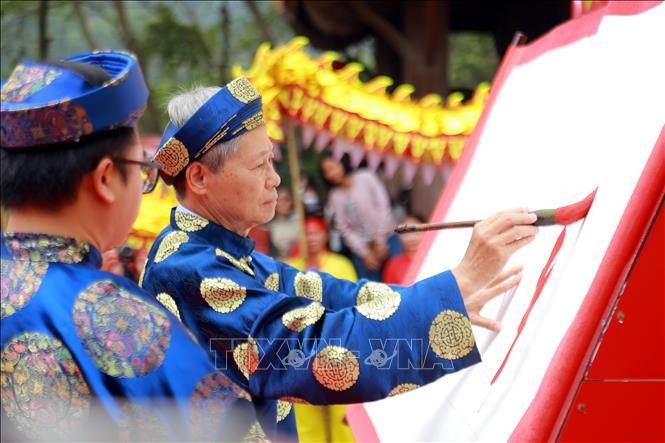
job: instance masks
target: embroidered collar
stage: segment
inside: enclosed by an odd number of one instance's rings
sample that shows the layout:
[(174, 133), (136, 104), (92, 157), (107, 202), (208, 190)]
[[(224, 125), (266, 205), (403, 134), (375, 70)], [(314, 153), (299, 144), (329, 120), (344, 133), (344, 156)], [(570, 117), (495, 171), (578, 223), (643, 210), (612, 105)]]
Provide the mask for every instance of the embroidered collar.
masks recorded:
[(86, 263), (96, 268), (101, 268), (102, 256), (97, 249), (85, 242), (69, 237), (32, 233), (11, 233), (7, 232), (2, 234), (3, 248), (15, 260), (21, 260), (35, 262), (56, 262), (70, 264)]
[(255, 243), (249, 236), (245, 237), (239, 235), (229, 230), (224, 227), (206, 219), (183, 207), (179, 207), (172, 209), (171, 218), (171, 228), (190, 232), (195, 232), (206, 240), (209, 244), (213, 245), (237, 259), (243, 259), (247, 260), (254, 250)]

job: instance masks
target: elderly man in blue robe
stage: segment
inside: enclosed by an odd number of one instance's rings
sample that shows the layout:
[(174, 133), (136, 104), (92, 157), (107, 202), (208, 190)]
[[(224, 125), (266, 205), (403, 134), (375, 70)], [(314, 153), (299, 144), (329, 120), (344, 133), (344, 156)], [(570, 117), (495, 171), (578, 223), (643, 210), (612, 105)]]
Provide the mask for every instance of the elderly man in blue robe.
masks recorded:
[(274, 214), (280, 178), (273, 167), (273, 147), (263, 123), (261, 95), (247, 79), (241, 77), (220, 88), (198, 88), (174, 97), (167, 106), (170, 119), (154, 160), (162, 165), (161, 176), (175, 187), (180, 205), (172, 210), (170, 224), (159, 234), (150, 253), (142, 281), (143, 287), (168, 303), (199, 340), (215, 354), (218, 366), (233, 380), (249, 392), (258, 408), (259, 419), (269, 438), (297, 440), (292, 404), (298, 402), (316, 404), (345, 404), (371, 401), (406, 392), (481, 361), (472, 332), (472, 324), (498, 330), (499, 324), (478, 314), (488, 300), (518, 283), (520, 269), (502, 271), (511, 254), (534, 239), (537, 228), (531, 225), (536, 217), (523, 208), (501, 212), (477, 224), (465, 256), (458, 266), (408, 287), (392, 286), (365, 280), (349, 282), (315, 270), (301, 271), (256, 251), (248, 233), (255, 226), (269, 222)]

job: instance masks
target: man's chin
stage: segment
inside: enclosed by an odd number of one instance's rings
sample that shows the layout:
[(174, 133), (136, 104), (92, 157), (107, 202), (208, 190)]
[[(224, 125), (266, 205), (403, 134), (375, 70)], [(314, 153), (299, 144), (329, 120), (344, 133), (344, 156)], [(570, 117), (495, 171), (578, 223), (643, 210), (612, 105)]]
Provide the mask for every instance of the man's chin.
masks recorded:
[(276, 213), (274, 207), (269, 213), (266, 217), (265, 221), (261, 224), (265, 224), (273, 220), (275, 216)]

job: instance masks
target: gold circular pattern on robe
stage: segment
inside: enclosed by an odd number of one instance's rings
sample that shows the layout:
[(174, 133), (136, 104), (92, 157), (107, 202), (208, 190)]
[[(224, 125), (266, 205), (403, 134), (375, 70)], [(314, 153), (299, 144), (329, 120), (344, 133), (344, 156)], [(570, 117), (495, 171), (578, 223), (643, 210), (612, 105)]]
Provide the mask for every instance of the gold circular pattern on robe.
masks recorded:
[(10, 260), (2, 259), (0, 266), (1, 272), (0, 276), (1, 280), (0, 305), (0, 318), (4, 318), (11, 315), (25, 307), (39, 289), (42, 281), (48, 269), (48, 262), (33, 262), (25, 260)]
[(286, 401), (279, 399), (281, 400), (277, 400), (277, 407), (276, 422), (278, 423), (285, 419), (291, 411), (292, 409), (292, 404)]
[(358, 380), (360, 371), (357, 357), (350, 350), (337, 346), (327, 346), (318, 353), (314, 359), (312, 365), (312, 372), (317, 381), (325, 387), (335, 391), (343, 391), (352, 387)]
[(261, 97), (256, 88), (244, 77), (239, 77), (230, 82), (227, 87), (232, 96), (243, 103), (247, 103)]
[(246, 288), (242, 287), (230, 279), (222, 278), (205, 278), (200, 285), (200, 291), (202, 296), (207, 303), (211, 307), (216, 311), (222, 313), (230, 313), (239, 307), (244, 301), (246, 297)]
[(282, 315), (282, 322), (290, 331), (299, 332), (303, 331), (306, 327), (315, 323), (323, 316), (325, 309), (319, 302), (314, 302), (307, 306), (291, 310)]
[(189, 236), (185, 232), (181, 231), (172, 231), (163, 238), (160, 243), (157, 251), (154, 258), (154, 262), (158, 263), (164, 260), (179, 249), (181, 245), (189, 240)]
[(366, 282), (359, 291), (357, 297), (357, 310), (364, 316), (373, 320), (385, 320), (392, 316), (397, 310), (401, 302), (401, 297), (399, 293), (393, 290), (386, 284), (374, 282)]
[(86, 351), (100, 371), (114, 377), (134, 377), (145, 376), (160, 367), (164, 360), (170, 345), (171, 335), (169, 318), (161, 309), (120, 287), (112, 280), (106, 279), (92, 283), (80, 292), (74, 303), (72, 313), (77, 335)]
[(179, 310), (175, 301), (168, 293), (163, 292), (156, 295), (156, 299), (168, 310), (181, 321)]
[(429, 330), (429, 337), (430, 345), (435, 353), (440, 357), (451, 360), (462, 358), (471, 352), (475, 344), (475, 339), (472, 332), (471, 324), (468, 318), (459, 312), (451, 310), (443, 310), (433, 321)]
[(255, 340), (251, 337), (249, 337), (247, 342), (241, 344), (235, 347), (233, 351), (233, 358), (240, 370), (247, 379), (255, 372), (258, 367), (259, 361), (260, 359), (258, 346)]
[(301, 297), (305, 297), (318, 302), (321, 302), (323, 297), (323, 287), (322, 280), (319, 274), (312, 271), (305, 272), (307, 273), (298, 272), (294, 280), (294, 284), (296, 295)]
[(10, 421), (31, 440), (71, 440), (74, 432), (87, 422), (92, 398), (90, 390), (76, 362), (67, 348), (58, 340), (45, 334), (36, 332), (26, 332), (13, 338), (2, 348), (0, 385), (3, 409)]
[(162, 164), (162, 169), (168, 176), (175, 177), (189, 164), (189, 155), (187, 149), (183, 143), (175, 138), (171, 137), (157, 153), (154, 160), (156, 162)]
[(410, 383), (404, 383), (398, 385), (394, 388), (388, 393), (388, 397), (390, 397), (402, 394), (416, 389), (420, 387), (418, 384)]
[(204, 218), (197, 215), (176, 211), (175, 214), (175, 222), (178, 228), (184, 231), (189, 232), (195, 232), (200, 230), (206, 227), (210, 222)]
[(272, 291), (279, 291), (279, 274), (275, 272), (275, 273), (270, 274), (266, 279), (264, 285), (265, 288)]

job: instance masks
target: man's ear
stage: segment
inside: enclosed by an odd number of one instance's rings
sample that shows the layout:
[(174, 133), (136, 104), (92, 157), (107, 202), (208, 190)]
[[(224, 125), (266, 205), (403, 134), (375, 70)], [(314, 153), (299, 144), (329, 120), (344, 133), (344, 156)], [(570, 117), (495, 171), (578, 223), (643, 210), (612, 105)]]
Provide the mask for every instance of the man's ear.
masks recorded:
[(116, 194), (113, 189), (112, 184), (112, 180), (118, 178), (116, 173), (116, 177), (114, 177), (114, 172), (115, 166), (112, 160), (107, 157), (103, 157), (95, 168), (90, 174), (90, 179), (95, 196), (102, 200), (105, 203), (110, 204), (114, 202), (116, 198)]
[(199, 162), (194, 162), (189, 165), (185, 171), (185, 178), (187, 190), (197, 195), (203, 195), (207, 193), (207, 189), (206, 187), (210, 178), (211, 171), (203, 164)]

